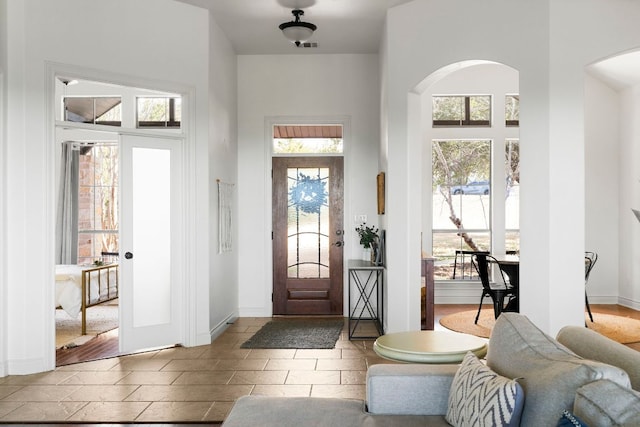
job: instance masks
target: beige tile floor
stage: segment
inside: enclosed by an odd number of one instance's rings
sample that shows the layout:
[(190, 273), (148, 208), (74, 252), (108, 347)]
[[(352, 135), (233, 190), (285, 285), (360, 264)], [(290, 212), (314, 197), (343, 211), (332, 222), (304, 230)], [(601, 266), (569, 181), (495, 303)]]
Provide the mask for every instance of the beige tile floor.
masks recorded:
[(238, 397), (251, 394), (256, 395), (337, 397), (364, 399), (366, 370), (371, 365), (377, 363), (391, 363), (378, 357), (372, 350), (373, 340), (348, 340), (348, 329), (344, 328), (334, 350), (290, 350), (240, 349), (241, 345), (270, 318), (240, 318), (210, 345), (190, 348), (174, 348), (64, 366), (50, 372), (24, 376), (12, 376), (0, 378), (0, 422), (165, 422), (222, 421)]

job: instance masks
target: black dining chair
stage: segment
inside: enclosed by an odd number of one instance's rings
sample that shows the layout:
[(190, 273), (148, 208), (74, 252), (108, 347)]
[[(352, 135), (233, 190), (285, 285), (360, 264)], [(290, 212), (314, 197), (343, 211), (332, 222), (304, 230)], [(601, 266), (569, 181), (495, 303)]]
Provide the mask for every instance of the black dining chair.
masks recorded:
[(592, 323), (594, 322), (592, 312), (591, 313), (588, 297), (586, 288), (589, 278), (591, 272), (593, 268), (597, 261), (598, 257), (597, 253), (588, 251), (585, 251), (585, 302), (589, 317)]
[[(497, 260), (491, 255), (480, 253), (473, 254), (474, 263), (481, 281), (483, 290), (477, 314), (474, 323), (477, 324), (485, 297), (489, 296), (492, 300), (493, 304), (495, 318), (497, 319), (503, 311), (512, 311), (511, 307), (516, 307), (518, 304), (508, 304), (513, 301), (517, 301), (517, 289), (509, 285), (503, 273), (499, 268)], [(489, 263), (492, 262), (499, 270), (503, 283), (491, 283), (490, 276), (490, 270)], [(507, 307), (505, 307), (505, 300), (507, 303)]]

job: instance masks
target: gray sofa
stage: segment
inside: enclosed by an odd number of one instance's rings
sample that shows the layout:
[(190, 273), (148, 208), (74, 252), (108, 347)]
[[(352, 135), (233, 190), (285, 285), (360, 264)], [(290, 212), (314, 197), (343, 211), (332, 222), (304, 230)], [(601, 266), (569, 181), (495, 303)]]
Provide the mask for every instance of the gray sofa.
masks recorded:
[[(590, 426), (640, 426), (640, 394), (633, 389), (640, 386), (640, 353), (626, 347), (583, 327), (565, 327), (559, 332), (557, 341), (543, 333), (525, 316), (514, 313), (503, 313), (497, 321), (491, 336), (486, 361), (487, 366), (499, 375), (512, 379), (516, 378), (524, 391), (525, 399), (520, 426), (556, 426), (564, 410), (568, 410)], [(367, 401), (342, 399), (245, 396), (237, 401), (223, 424), (224, 427), (265, 426), (448, 426), (445, 417), (448, 408), (449, 392), (459, 365), (380, 364), (370, 367), (367, 374)]]

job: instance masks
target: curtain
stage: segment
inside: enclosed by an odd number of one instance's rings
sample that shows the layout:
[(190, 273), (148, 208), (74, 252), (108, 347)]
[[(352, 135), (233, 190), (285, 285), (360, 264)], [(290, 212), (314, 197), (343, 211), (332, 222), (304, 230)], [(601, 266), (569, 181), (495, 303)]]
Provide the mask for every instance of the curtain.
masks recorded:
[(77, 264), (78, 233), (78, 199), (79, 177), (79, 151), (73, 147), (73, 142), (62, 142), (61, 168), (56, 223), (56, 264)]
[(232, 250), (232, 206), (233, 184), (225, 183), (218, 180), (218, 244), (218, 253), (231, 252)]

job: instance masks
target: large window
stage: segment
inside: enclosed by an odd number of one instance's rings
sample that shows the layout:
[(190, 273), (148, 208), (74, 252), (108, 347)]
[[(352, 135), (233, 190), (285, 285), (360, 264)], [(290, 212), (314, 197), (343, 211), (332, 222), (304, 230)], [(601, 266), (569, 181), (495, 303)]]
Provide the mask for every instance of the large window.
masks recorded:
[(118, 211), (118, 147), (114, 144), (92, 144), (81, 147), (79, 159), (79, 172), (78, 232), (78, 264), (92, 263), (96, 260), (104, 259), (103, 252), (118, 253), (118, 232), (119, 226)]
[(433, 96), (432, 100), (433, 104), (433, 126), (491, 126), (491, 95), (479, 95), (477, 96)]
[(433, 254), (440, 262), (436, 274), (436, 279), (452, 279), (456, 251), (489, 251), (491, 247), (491, 198), (491, 140), (433, 140), (432, 145), (433, 191), (432, 195), (433, 201)]
[(519, 149), (519, 140), (515, 139), (508, 139), (505, 143), (505, 166), (506, 184), (505, 211), (505, 248), (507, 252), (519, 252), (519, 239), (520, 235), (519, 228), (519, 196), (520, 192)]

